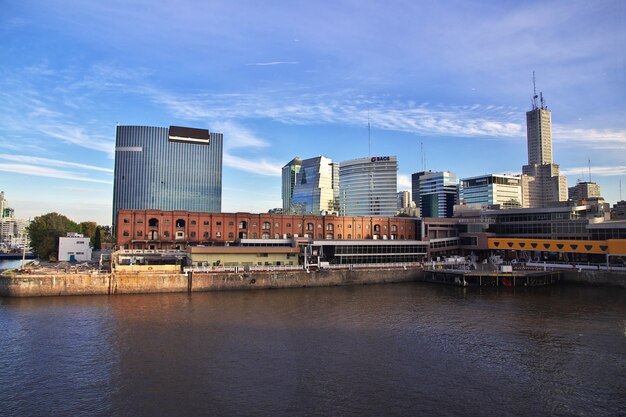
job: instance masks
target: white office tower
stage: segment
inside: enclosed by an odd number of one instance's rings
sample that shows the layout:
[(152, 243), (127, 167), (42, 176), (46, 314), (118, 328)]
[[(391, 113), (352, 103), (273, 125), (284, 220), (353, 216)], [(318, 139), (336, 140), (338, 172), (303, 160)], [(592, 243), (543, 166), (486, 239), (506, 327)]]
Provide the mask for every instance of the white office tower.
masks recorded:
[(368, 157), (345, 161), (339, 164), (339, 201), (340, 215), (349, 216), (373, 216), (390, 217), (395, 215), (397, 211), (397, 178), (398, 164), (396, 156), (381, 156), (377, 157)]

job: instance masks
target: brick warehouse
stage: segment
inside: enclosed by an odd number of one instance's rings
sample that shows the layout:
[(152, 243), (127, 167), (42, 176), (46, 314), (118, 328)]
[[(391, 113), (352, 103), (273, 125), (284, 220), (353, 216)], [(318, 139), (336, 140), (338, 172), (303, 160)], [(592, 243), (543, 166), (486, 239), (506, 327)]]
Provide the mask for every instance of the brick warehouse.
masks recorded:
[(306, 237), (316, 240), (365, 240), (370, 239), (393, 240), (419, 240), (419, 225), (416, 219), (392, 217), (349, 217), (302, 215), (289, 215), (238, 213), (203, 213), (183, 211), (141, 210), (118, 210), (116, 235), (118, 247), (128, 249), (183, 249), (189, 245), (227, 245), (239, 239), (280, 239), (297, 237)]

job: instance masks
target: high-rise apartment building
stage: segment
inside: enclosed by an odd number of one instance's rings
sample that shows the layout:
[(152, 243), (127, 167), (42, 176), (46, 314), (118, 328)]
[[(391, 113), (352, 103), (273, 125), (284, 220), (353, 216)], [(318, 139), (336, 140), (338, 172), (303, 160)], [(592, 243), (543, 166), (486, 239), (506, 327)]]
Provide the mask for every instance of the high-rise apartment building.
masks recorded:
[(422, 217), (453, 217), (453, 208), (457, 201), (457, 193), (456, 174), (447, 171), (443, 172), (422, 171), (412, 174), (412, 188), (413, 200), (420, 211)]
[(201, 129), (171, 126), (167, 128), (142, 126), (117, 126), (116, 138), (113, 207), (113, 224), (115, 224), (117, 211), (121, 209), (147, 210), (152, 209), (171, 211), (178, 210), (197, 212), (221, 212), (223, 134)]
[[(293, 214), (310, 214), (319, 215), (325, 213), (336, 213), (335, 201), (335, 197), (338, 179), (336, 173), (336, 168), (331, 159), (319, 155), (318, 157), (301, 160), (298, 172), (294, 174), (295, 181), (292, 192), (290, 205), (287, 212)], [(289, 188), (291, 179), (291, 175), (285, 175), (288, 164), (283, 168), (283, 192)], [(283, 205), (285, 205), (285, 200), (283, 197)]]
[(533, 108), (526, 113), (527, 129), (528, 165), (524, 165), (522, 169), (522, 179), (523, 207), (533, 208), (538, 207), (545, 207), (554, 201), (567, 201), (567, 190), (566, 177), (560, 175), (560, 167), (552, 161), (552, 144), (551, 113), (545, 104), (542, 93), (540, 93), (540, 104), (536, 103), (538, 97), (535, 93), (533, 100)]
[(522, 199), (521, 178), (519, 175), (497, 174), (489, 174), (478, 176), (461, 179), (460, 199), (462, 204), (469, 205), (479, 205), (483, 207), (498, 205), (503, 209), (518, 208), (522, 208)]
[(282, 208), (284, 213), (288, 213), (292, 205), (292, 201), (293, 191), (295, 187), (297, 176), (300, 171), (302, 165), (302, 161), (299, 157), (295, 157), (295, 158), (285, 165), (282, 169), (282, 200), (283, 204)]
[(568, 188), (569, 199), (577, 201), (582, 200), (586, 200), (592, 198), (597, 198), (601, 197), (600, 187), (597, 183), (593, 182), (577, 182), (576, 186)]
[(339, 164), (339, 204), (340, 214), (346, 216), (394, 216), (397, 211), (397, 178), (398, 164), (396, 156), (381, 156), (377, 157), (368, 157), (345, 161)]

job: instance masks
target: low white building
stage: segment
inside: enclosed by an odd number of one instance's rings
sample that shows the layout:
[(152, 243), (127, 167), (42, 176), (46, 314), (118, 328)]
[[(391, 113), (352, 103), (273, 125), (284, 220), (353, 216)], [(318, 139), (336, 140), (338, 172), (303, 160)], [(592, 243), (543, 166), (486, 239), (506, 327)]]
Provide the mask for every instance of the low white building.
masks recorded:
[(59, 237), (59, 244), (58, 261), (78, 261), (82, 262), (91, 260), (92, 252), (90, 245), (90, 239), (85, 237), (81, 234), (75, 233), (67, 233), (67, 237)]

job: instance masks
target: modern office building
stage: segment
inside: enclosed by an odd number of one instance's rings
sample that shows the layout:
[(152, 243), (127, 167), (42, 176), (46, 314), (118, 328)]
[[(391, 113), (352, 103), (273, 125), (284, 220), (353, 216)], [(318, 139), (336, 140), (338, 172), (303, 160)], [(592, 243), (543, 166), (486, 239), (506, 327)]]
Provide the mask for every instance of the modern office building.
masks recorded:
[(521, 177), (517, 175), (499, 174), (489, 174), (478, 176), (461, 179), (461, 185), (460, 194), (461, 204), (468, 205), (478, 205), (484, 207), (499, 205), (502, 209), (518, 208), (522, 207)]
[[(291, 194), (291, 202), (285, 213), (300, 214), (311, 214), (315, 215), (336, 213), (335, 201), (335, 197), (338, 179), (336, 173), (336, 168), (331, 159), (319, 155), (318, 157), (301, 160), (298, 172), (293, 175), (295, 180)], [(296, 160), (293, 160), (283, 168), (283, 193), (288, 192), (291, 185), (291, 173), (285, 169)], [(283, 205), (285, 205), (285, 194), (283, 194)], [(285, 175), (287, 171), (290, 175)]]
[(282, 208), (284, 213), (288, 213), (291, 208), (292, 204), (292, 200), (293, 192), (296, 182), (297, 176), (300, 171), (302, 165), (302, 161), (299, 157), (295, 157), (294, 159), (287, 164), (282, 168), (282, 200), (283, 204)]
[(223, 135), (206, 130), (172, 126), (168, 128), (141, 126), (117, 126), (116, 138), (113, 207), (113, 224), (115, 225), (117, 211), (121, 209), (144, 210), (150, 209), (165, 210), (181, 210), (197, 212), (221, 212), (222, 178), (222, 159)]
[(376, 157), (368, 157), (345, 161), (339, 164), (339, 209), (341, 216), (393, 216), (397, 213), (397, 178), (398, 164), (396, 156), (380, 156)]
[(422, 171), (412, 174), (412, 188), (413, 200), (419, 209), (422, 217), (453, 217), (453, 208), (457, 201), (457, 193), (456, 174), (447, 171), (443, 172)]
[(523, 207), (531, 208), (546, 207), (553, 202), (567, 200), (567, 190), (566, 177), (560, 175), (560, 167), (552, 161), (552, 144), (551, 113), (545, 104), (542, 93), (540, 93), (540, 104), (537, 103), (537, 95), (533, 95), (533, 108), (526, 113), (527, 129), (528, 165), (524, 165), (522, 171), (523, 175), (522, 179)]
[(579, 182), (573, 187), (569, 187), (568, 190), (569, 199), (577, 201), (584, 200), (601, 197), (600, 187), (597, 183), (591, 182)]

